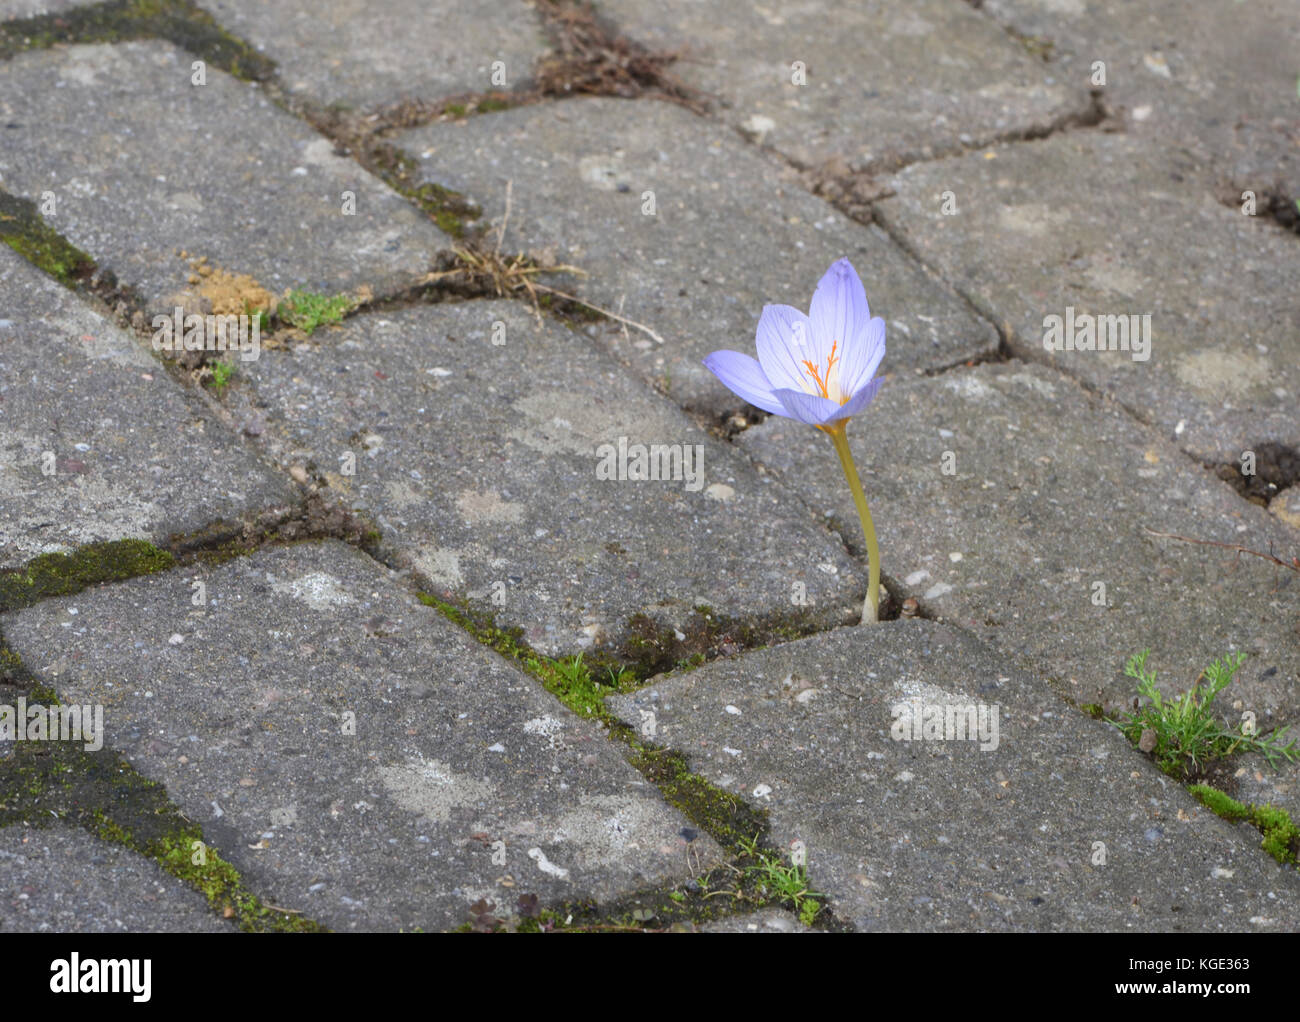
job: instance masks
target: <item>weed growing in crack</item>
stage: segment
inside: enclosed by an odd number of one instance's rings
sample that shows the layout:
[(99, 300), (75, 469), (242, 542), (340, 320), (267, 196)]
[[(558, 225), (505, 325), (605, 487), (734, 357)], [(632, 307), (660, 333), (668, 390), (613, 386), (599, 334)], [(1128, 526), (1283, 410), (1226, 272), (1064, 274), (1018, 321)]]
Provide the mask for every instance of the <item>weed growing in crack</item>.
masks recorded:
[(1124, 673), (1137, 681), (1137, 695), (1149, 703), (1128, 716), (1126, 721), (1109, 720), (1135, 745), (1151, 755), (1164, 772), (1179, 779), (1198, 776), (1208, 762), (1227, 757), (1239, 751), (1254, 751), (1263, 755), (1275, 769), (1280, 758), (1290, 762), (1300, 761), (1300, 753), (1295, 740), (1281, 744), (1289, 728), (1285, 727), (1266, 736), (1256, 735), (1245, 722), (1235, 730), (1225, 727), (1213, 713), (1213, 701), (1231, 682), (1247, 657), (1241, 651), (1210, 664), (1181, 697), (1166, 702), (1156, 686), (1156, 672), (1146, 667), (1148, 649), (1129, 658)]
[(212, 389), (219, 395), (223, 393), (235, 371), (235, 366), (231, 363), (218, 361), (209, 365)]
[(357, 305), (356, 298), (343, 294), (331, 296), (308, 291), (294, 289), (279, 305), (277, 315), (279, 319), (309, 335), (323, 325), (331, 325), (338, 322)]

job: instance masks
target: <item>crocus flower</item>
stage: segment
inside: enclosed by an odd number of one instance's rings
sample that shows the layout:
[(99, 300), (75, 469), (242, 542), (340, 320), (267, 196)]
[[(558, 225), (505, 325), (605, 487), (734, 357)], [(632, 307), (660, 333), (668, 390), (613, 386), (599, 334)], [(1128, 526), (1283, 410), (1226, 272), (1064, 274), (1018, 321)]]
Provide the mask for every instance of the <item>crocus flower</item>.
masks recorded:
[(869, 578), (862, 622), (878, 620), (879, 554), (873, 525), (847, 440), (847, 420), (865, 409), (876, 395), (882, 380), (874, 376), (885, 354), (885, 323), (880, 317), (872, 318), (863, 286), (850, 261), (842, 258), (834, 263), (819, 282), (807, 316), (791, 306), (771, 305), (764, 307), (756, 334), (757, 358), (727, 349), (711, 353), (703, 363), (732, 391), (747, 402), (770, 413), (793, 418), (826, 432), (834, 445), (860, 514), (869, 560)]

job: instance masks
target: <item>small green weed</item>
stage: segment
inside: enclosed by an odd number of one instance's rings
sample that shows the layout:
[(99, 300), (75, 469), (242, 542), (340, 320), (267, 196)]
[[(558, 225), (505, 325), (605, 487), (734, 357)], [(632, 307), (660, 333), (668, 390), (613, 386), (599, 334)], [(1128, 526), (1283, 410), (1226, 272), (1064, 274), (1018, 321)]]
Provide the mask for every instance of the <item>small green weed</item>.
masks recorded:
[(1129, 658), (1124, 673), (1137, 681), (1137, 694), (1150, 702), (1123, 721), (1109, 720), (1135, 745), (1150, 753), (1163, 771), (1179, 779), (1198, 776), (1208, 761), (1225, 758), (1243, 749), (1263, 754), (1270, 766), (1276, 767), (1278, 760), (1299, 761), (1300, 755), (1295, 740), (1282, 744), (1288, 728), (1284, 727), (1267, 736), (1252, 734), (1244, 723), (1236, 730), (1227, 729), (1213, 714), (1213, 701), (1229, 684), (1246, 659), (1244, 653), (1239, 652), (1210, 664), (1182, 697), (1166, 702), (1156, 687), (1156, 672), (1146, 667), (1148, 649)]
[(337, 323), (357, 305), (356, 299), (344, 294), (332, 296), (295, 289), (280, 303), (277, 313), (279, 319), (309, 335), (321, 326)]
[(219, 361), (210, 364), (212, 388), (219, 394), (223, 392), (235, 371), (235, 366), (231, 363)]
[(737, 844), (742, 857), (755, 860), (743, 868), (742, 879), (753, 884), (763, 896), (769, 896), (792, 904), (800, 919), (806, 925), (811, 925), (821, 909), (820, 900), (826, 896), (810, 889), (806, 869), (802, 866), (787, 864), (777, 855), (759, 847), (756, 838), (741, 838)]

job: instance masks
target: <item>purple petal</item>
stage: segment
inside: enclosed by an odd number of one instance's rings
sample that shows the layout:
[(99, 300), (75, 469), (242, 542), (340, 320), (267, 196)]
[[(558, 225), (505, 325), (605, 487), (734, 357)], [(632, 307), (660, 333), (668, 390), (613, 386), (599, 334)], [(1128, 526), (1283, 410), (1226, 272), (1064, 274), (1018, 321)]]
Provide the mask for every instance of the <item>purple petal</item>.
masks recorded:
[(883, 381), (883, 378), (874, 378), (847, 402), (832, 414), (828, 422), (833, 422), (846, 419), (863, 411), (874, 399)]
[(853, 395), (874, 376), (886, 352), (885, 337), (885, 324), (882, 318), (872, 318), (857, 338), (848, 342), (844, 350), (844, 358), (841, 364), (839, 383), (843, 395)]
[(785, 389), (778, 389), (773, 392), (787, 410), (786, 415), (810, 425), (819, 426), (831, 421), (841, 406), (836, 402), (818, 395), (809, 395), (801, 390)]
[[(871, 319), (869, 307), (861, 280), (848, 259), (842, 258), (834, 263), (820, 281), (811, 302), (809, 317), (813, 326), (813, 334), (817, 345), (826, 349), (818, 352), (823, 362), (828, 357), (833, 341), (837, 341), (841, 353), (857, 341)], [(844, 370), (841, 366), (841, 381)]]
[(728, 388), (748, 403), (773, 414), (789, 415), (784, 406), (776, 397), (760, 365), (753, 357), (735, 351), (721, 350), (712, 353), (703, 360), (704, 364)]
[(764, 307), (756, 332), (758, 360), (767, 379), (773, 388), (788, 388), (802, 391), (807, 372), (800, 362), (816, 358), (811, 341), (813, 331), (809, 318), (797, 309), (786, 305), (770, 305)]

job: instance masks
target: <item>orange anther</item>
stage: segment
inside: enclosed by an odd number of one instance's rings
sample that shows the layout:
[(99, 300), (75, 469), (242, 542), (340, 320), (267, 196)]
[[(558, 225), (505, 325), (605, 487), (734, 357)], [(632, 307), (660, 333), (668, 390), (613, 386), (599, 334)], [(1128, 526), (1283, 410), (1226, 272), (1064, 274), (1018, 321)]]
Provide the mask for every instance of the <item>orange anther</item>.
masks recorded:
[(839, 342), (835, 341), (828, 359), (826, 377), (823, 381), (819, 369), (807, 360), (802, 361), (822, 393), (823, 397), (829, 398), (828, 389), (830, 374), (837, 357), (835, 353)]

